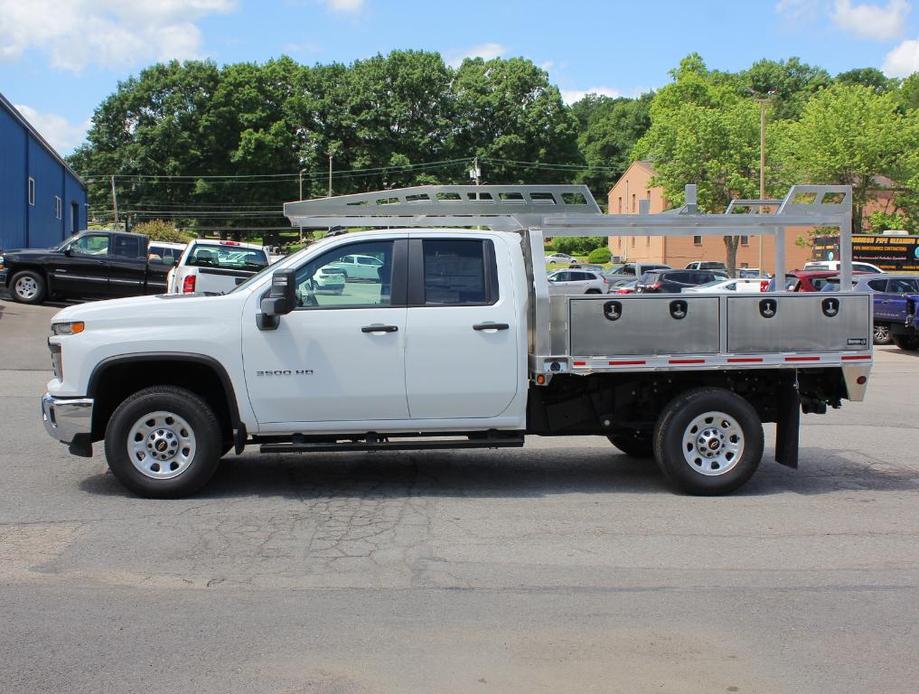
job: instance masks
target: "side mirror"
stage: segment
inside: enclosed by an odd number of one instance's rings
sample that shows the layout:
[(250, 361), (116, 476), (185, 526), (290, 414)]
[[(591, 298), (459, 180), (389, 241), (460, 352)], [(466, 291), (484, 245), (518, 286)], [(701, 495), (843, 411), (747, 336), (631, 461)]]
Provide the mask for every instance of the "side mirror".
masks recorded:
[(63, 250), (63, 254), (68, 257), (72, 256), (73, 252), (71, 247), (68, 247)]
[(272, 275), (272, 282), (268, 295), (262, 298), (260, 304), (261, 311), (257, 318), (257, 324), (260, 330), (277, 330), (280, 316), (290, 313), (296, 306), (297, 301), (296, 294), (296, 271), (292, 269), (282, 269), (275, 271)]

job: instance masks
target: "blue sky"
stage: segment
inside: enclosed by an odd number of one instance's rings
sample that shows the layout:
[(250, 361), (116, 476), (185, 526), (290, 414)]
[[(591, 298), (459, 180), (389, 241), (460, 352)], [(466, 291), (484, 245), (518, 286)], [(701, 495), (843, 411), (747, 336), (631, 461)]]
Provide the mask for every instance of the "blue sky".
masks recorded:
[(783, 59), (795, 55), (835, 73), (856, 67), (875, 66), (896, 77), (919, 70), (919, 10), (913, 6), (917, 0), (734, 0), (567, 1), (467, 0), (458, 3), (425, 0), (189, 0), (0, 0), (0, 89), (62, 153), (69, 153), (82, 139), (95, 106), (122, 80), (159, 59), (211, 58), (217, 62), (259, 61), (285, 54), (305, 63), (349, 61), (396, 49), (439, 50), (449, 62), (458, 62), (466, 55), (527, 57), (544, 67), (569, 101), (588, 91), (630, 96), (667, 83), (667, 72), (687, 53), (698, 50), (713, 69), (738, 70), (761, 58)]

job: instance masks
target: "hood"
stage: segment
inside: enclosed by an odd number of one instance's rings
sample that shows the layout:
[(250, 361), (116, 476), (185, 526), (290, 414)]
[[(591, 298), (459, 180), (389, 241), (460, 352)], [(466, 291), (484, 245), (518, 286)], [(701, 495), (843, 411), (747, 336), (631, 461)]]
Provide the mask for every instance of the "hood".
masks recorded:
[(59, 252), (52, 248), (45, 249), (12, 249), (0, 251), (0, 255), (13, 259), (22, 259), (37, 258), (45, 256), (51, 253), (55, 253)]
[(66, 307), (54, 315), (51, 321), (83, 321), (98, 328), (113, 328), (144, 327), (166, 324), (179, 328), (184, 325), (197, 325), (212, 322), (219, 316), (226, 316), (226, 310), (235, 304), (241, 308), (245, 298), (244, 294), (209, 296), (195, 294), (153, 295), (90, 302)]

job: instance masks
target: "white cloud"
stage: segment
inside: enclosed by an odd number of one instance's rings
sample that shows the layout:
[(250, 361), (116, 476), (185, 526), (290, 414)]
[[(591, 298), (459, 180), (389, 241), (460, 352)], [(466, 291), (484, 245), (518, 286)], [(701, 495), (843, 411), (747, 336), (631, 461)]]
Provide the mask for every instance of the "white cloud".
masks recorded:
[(63, 116), (53, 113), (41, 112), (27, 105), (21, 104), (15, 104), (16, 108), (35, 129), (61, 154), (68, 154), (78, 145), (82, 143), (91, 124), (89, 118), (80, 123), (73, 123)]
[(589, 94), (614, 98), (622, 96), (621, 91), (610, 87), (592, 87), (584, 90), (561, 90), (561, 95), (564, 102), (569, 105), (580, 100)]
[(207, 15), (232, 11), (237, 0), (159, 0), (152, 2), (141, 0), (31, 0), (27, 3), (20, 0), (0, 0), (0, 60), (16, 61), (29, 49), (46, 53), (53, 67), (77, 72), (90, 65), (116, 69), (124, 69), (149, 60), (191, 59), (200, 56), (201, 34), (195, 22)]
[(463, 60), (467, 58), (481, 58), (488, 60), (500, 57), (505, 54), (507, 50), (505, 46), (499, 43), (491, 42), (476, 45), (466, 49), (459, 51), (452, 52), (447, 54), (447, 61), (450, 66), (455, 68), (462, 64)]
[(328, 9), (339, 12), (349, 12), (356, 13), (362, 11), (364, 4), (364, 0), (325, 0), (325, 3)]
[(836, 0), (831, 17), (834, 23), (839, 27), (861, 38), (883, 41), (892, 39), (902, 34), (907, 16), (911, 9), (907, 0), (890, 0), (884, 5), (868, 3), (854, 4), (849, 0)]
[(882, 69), (885, 74), (890, 77), (907, 77), (915, 72), (919, 72), (919, 40), (905, 40), (887, 54)]
[(811, 20), (816, 19), (825, 8), (825, 0), (779, 0), (776, 4), (776, 11), (787, 16), (793, 20)]

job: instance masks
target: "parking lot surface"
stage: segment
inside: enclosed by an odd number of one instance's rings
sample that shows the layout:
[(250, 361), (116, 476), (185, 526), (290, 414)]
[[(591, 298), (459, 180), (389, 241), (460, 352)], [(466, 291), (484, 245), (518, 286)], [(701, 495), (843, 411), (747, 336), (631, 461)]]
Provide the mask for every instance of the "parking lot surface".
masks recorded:
[(793, 471), (771, 462), (771, 445), (754, 480), (733, 497), (696, 498), (671, 494), (653, 464), (632, 461), (598, 437), (531, 439), (522, 450), (319, 454), (283, 457), (259, 456), (254, 448), (224, 462), (212, 483), (198, 497), (168, 502), (131, 497), (107, 472), (100, 445), (93, 459), (75, 458), (43, 432), (37, 402), (48, 378), (47, 321), (57, 308), (25, 307), (0, 300), (0, 634), (0, 692), (699, 692), (914, 692), (919, 678), (919, 437), (916, 395), (919, 357), (894, 349), (879, 349), (867, 399), (822, 417), (804, 416), (800, 470)]

